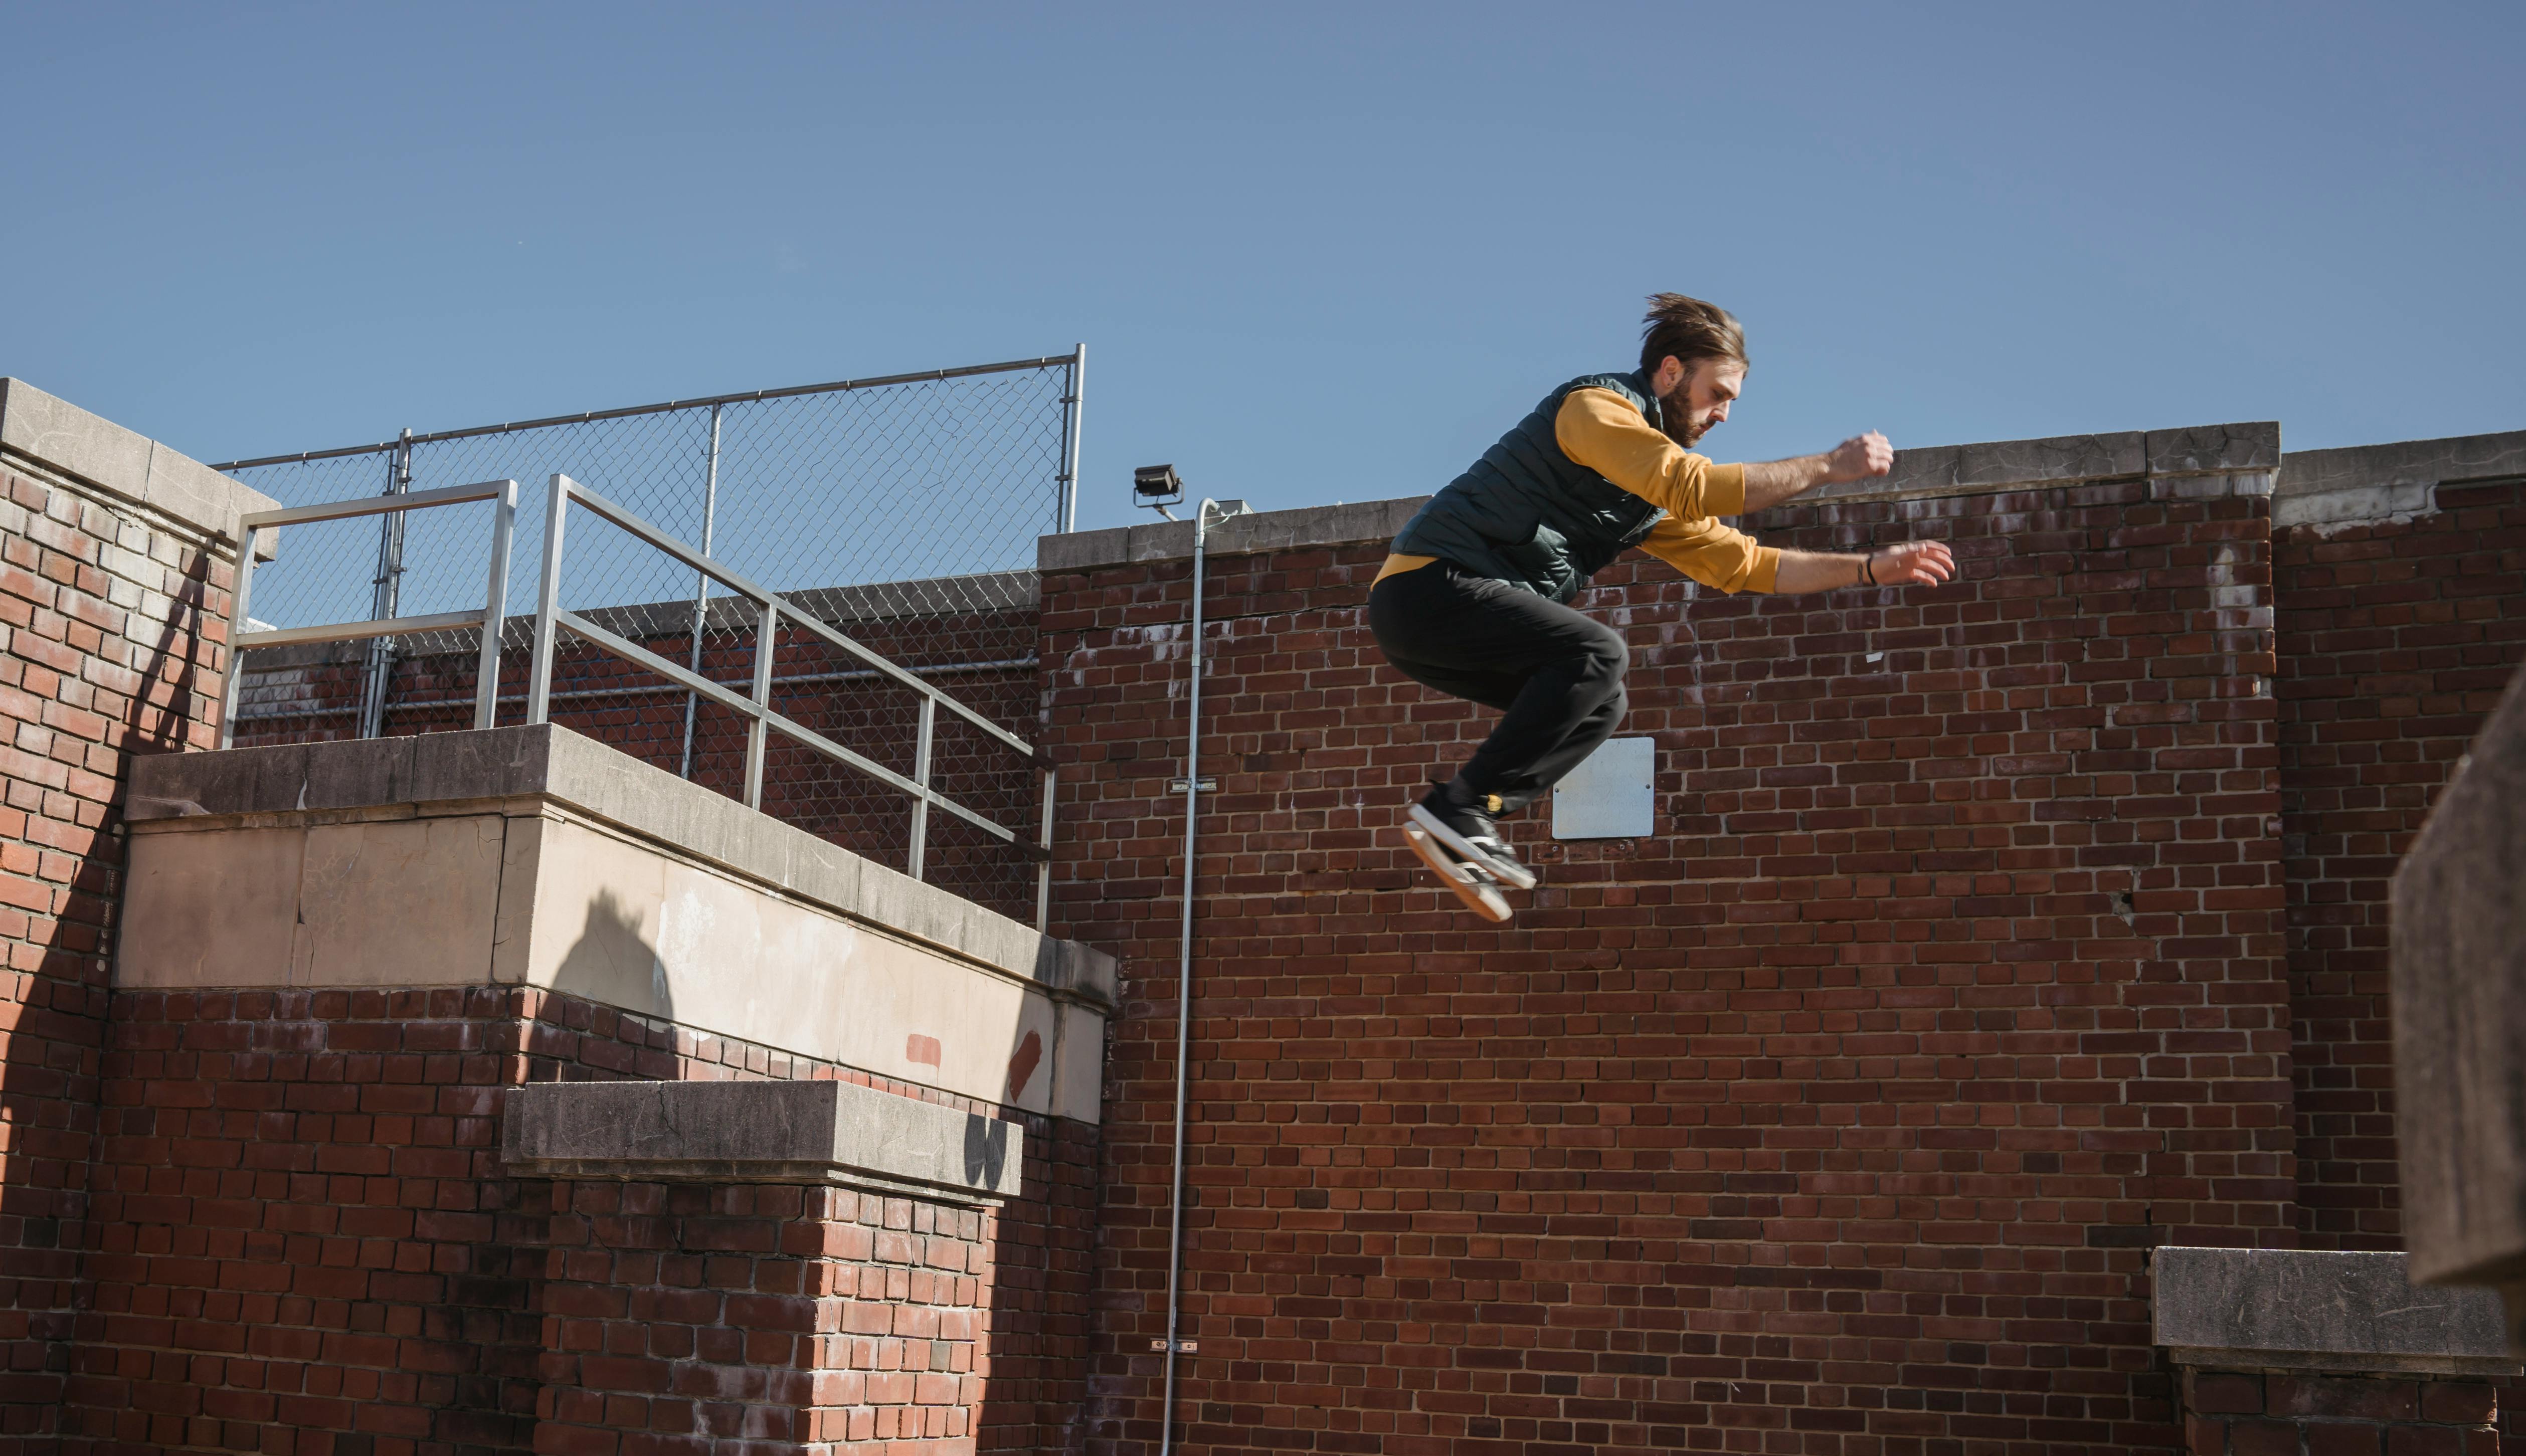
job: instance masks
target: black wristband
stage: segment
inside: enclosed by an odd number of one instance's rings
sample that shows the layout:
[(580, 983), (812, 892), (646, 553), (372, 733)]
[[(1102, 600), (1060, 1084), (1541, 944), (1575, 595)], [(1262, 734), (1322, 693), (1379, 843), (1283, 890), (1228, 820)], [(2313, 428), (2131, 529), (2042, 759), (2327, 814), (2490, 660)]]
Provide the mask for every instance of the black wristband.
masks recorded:
[(1873, 586), (1877, 584), (1873, 570), (1873, 552), (1863, 550), (1861, 568), (1862, 583)]

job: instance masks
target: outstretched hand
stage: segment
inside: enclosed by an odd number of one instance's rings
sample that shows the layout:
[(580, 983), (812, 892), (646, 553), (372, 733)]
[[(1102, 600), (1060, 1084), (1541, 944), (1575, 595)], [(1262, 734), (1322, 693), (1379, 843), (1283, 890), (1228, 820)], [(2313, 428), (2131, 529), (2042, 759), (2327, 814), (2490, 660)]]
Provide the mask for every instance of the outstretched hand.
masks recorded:
[(1869, 571), (1877, 584), (1884, 586), (1942, 583), (1955, 575), (1954, 559), (1948, 547), (1942, 541), (1925, 540), (1901, 543), (1869, 552)]
[(1882, 432), (1870, 431), (1844, 441), (1828, 455), (1825, 481), (1830, 482), (1846, 482), (1890, 474), (1894, 451), (1891, 443)]

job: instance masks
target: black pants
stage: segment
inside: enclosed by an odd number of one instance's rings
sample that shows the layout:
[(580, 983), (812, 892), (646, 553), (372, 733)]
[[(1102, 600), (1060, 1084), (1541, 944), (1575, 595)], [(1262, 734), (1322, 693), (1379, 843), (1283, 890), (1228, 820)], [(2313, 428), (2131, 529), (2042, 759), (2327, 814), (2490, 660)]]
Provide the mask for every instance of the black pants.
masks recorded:
[(1500, 710), (1504, 716), (1457, 777), (1475, 795), (1499, 795), (1502, 813), (1523, 807), (1550, 788), (1609, 736), (1624, 715), (1628, 652), (1619, 632), (1597, 621), (1517, 586), (1470, 574), (1443, 560), (1382, 579), (1371, 591), (1368, 624), (1391, 666), (1426, 686)]

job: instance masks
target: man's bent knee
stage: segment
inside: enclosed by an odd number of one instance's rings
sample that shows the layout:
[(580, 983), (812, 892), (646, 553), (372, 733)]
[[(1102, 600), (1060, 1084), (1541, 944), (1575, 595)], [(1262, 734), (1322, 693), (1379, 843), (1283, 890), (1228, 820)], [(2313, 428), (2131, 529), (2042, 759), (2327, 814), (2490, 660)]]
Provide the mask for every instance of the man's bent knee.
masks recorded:
[(1629, 663), (1628, 646), (1619, 634), (1608, 628), (1591, 635), (1584, 649), (1585, 666), (1584, 675), (1588, 678), (1619, 685), (1627, 674)]

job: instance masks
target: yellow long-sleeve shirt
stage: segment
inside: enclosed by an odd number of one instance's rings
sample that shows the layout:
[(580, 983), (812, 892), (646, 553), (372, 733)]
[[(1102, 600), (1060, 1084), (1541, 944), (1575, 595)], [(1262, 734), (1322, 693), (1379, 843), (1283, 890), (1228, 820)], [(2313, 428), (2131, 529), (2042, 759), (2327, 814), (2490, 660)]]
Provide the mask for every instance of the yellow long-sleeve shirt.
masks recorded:
[[(1721, 523), (1717, 517), (1743, 514), (1744, 507), (1744, 466), (1717, 464), (1683, 449), (1622, 396), (1608, 389), (1573, 389), (1555, 416), (1555, 439), (1564, 453), (1623, 489), (1666, 510), (1640, 546), (1698, 582), (1729, 593), (1774, 591), (1781, 553)], [(1431, 564), (1435, 557), (1396, 554), (1389, 556), (1377, 579)]]

